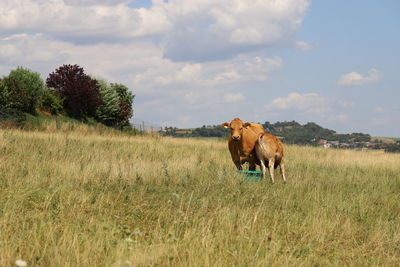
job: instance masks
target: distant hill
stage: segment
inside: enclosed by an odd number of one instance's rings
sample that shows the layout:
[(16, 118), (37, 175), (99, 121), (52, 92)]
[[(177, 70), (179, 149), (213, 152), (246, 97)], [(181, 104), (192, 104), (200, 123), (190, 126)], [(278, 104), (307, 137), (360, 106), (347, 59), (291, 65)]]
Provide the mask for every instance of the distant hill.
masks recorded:
[(337, 141), (341, 143), (360, 142), (367, 142), (371, 141), (371, 136), (368, 134), (360, 133), (342, 134), (336, 133), (336, 131), (321, 127), (321, 126), (313, 122), (302, 125), (295, 121), (275, 122), (277, 123), (272, 124), (267, 121), (263, 125), (266, 131), (283, 138), (284, 142), (292, 144), (313, 144), (321, 140), (333, 141)]
[[(302, 125), (295, 121), (288, 121), (272, 123), (266, 121), (263, 125), (266, 131), (272, 134), (279, 136), (285, 143), (296, 144), (310, 144), (315, 142), (320, 139), (325, 139), (329, 141), (352, 141), (361, 142), (370, 141), (371, 137), (369, 134), (358, 133), (346, 134), (339, 134), (332, 130), (324, 128), (315, 123), (312, 122)], [(229, 130), (219, 125), (211, 125), (207, 126), (203, 125), (202, 127), (189, 129), (181, 129), (170, 127), (165, 127), (166, 135), (180, 137), (225, 137), (229, 134)]]
[[(342, 134), (330, 129), (325, 128), (313, 122), (309, 122), (303, 125), (293, 120), (273, 123), (266, 121), (263, 125), (266, 131), (279, 137), (283, 142), (288, 144), (309, 145), (318, 145), (326, 147), (351, 148), (366, 149), (383, 149), (389, 152), (400, 152), (400, 141), (393, 139), (371, 138), (370, 134), (361, 133)], [(229, 135), (229, 130), (219, 125), (203, 125), (201, 128), (179, 129), (175, 127), (166, 127), (164, 134), (168, 136), (181, 137), (205, 137), (224, 138)]]

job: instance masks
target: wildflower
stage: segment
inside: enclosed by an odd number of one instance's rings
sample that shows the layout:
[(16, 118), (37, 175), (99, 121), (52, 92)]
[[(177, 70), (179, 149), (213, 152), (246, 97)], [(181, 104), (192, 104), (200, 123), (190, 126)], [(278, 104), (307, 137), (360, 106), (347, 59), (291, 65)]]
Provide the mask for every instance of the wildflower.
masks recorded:
[(23, 267), (27, 266), (27, 262), (21, 259), (19, 259), (15, 261), (15, 264), (19, 267)]

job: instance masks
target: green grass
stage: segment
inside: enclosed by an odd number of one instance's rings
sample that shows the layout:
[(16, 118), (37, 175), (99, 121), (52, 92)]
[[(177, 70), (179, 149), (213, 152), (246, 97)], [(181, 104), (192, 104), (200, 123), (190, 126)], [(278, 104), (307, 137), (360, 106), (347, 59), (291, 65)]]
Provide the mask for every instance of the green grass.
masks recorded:
[(19, 258), (27, 261), (29, 266), (144, 266), (152, 265), (169, 266), (206, 266), (331, 265), (397, 265), (400, 259), (400, 155), (377, 152), (347, 151), (285, 145), (288, 184), (284, 185), (277, 170), (275, 186), (268, 181), (246, 182), (241, 174), (236, 172), (228, 151), (226, 142), (215, 140), (198, 140), (123, 136), (116, 133), (100, 134), (82, 127), (62, 132), (49, 126), (46, 132), (28, 132), (13, 130), (0, 130), (0, 266), (11, 266)]

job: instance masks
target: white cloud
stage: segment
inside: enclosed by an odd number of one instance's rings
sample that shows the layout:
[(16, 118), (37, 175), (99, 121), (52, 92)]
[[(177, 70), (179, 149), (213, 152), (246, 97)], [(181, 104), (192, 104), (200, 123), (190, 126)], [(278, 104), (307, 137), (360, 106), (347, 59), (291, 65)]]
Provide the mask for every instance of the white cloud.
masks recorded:
[(296, 92), (288, 93), (288, 96), (284, 97), (275, 98), (271, 103), (265, 106), (267, 110), (295, 110), (300, 111), (306, 113), (317, 114), (324, 113), (330, 110), (330, 108), (327, 104), (331, 101), (330, 100), (316, 93), (312, 93), (302, 94)]
[(350, 102), (343, 99), (334, 98), (330, 97), (326, 97), (316, 93), (306, 93), (304, 94), (293, 92), (284, 97), (279, 97), (272, 100), (272, 101), (263, 108), (273, 114), (278, 114), (284, 112), (291, 118), (295, 117), (320, 118), (330, 122), (345, 121), (350, 117), (345, 113), (344, 109), (354, 105)]
[(95, 1), (101, 4), (108, 3), (108, 5), (91, 5), (94, 1), (86, 1), (82, 2), (74, 1), (50, 0), (2, 0), (0, 7), (0, 32), (13, 32), (17, 33), (26, 32), (38, 32), (51, 35), (57, 39), (61, 39), (76, 43), (86, 42), (112, 42), (146, 36), (161, 34), (165, 33), (171, 29), (171, 25), (166, 13), (162, 7), (158, 6), (154, 6), (149, 9), (132, 9), (128, 7), (126, 1)]
[(292, 92), (286, 96), (273, 99), (270, 103), (264, 106), (262, 110), (257, 110), (257, 114), (262, 114), (263, 118), (267, 114), (271, 121), (274, 118), (278, 120), (296, 120), (305, 122), (310, 121), (315, 121), (323, 125), (327, 123), (331, 124), (342, 123), (349, 120), (349, 116), (347, 113), (349, 107), (353, 106), (353, 103), (346, 101), (346, 100), (333, 97), (328, 97), (315, 93), (306, 93), (302, 94), (297, 92)]
[(381, 77), (381, 73), (379, 70), (375, 69), (370, 69), (367, 75), (363, 75), (356, 72), (352, 72), (344, 75), (340, 78), (337, 84), (341, 86), (357, 86), (366, 84), (375, 83), (379, 81)]
[(39, 32), (60, 39), (75, 43), (118, 42), (122, 40), (130, 40), (140, 38), (149, 38), (163, 49), (164, 56), (179, 61), (202, 61), (212, 59), (224, 59), (236, 54), (259, 49), (263, 47), (285, 43), (293, 42), (293, 36), (300, 24), (309, 4), (307, 0), (282, 0), (278, 1), (268, 0), (223, 0), (217, 1), (205, 0), (201, 1), (195, 0), (153, 1), (151, 8), (129, 8), (129, 1), (119, 0), (86, 0), (82, 1), (74, 0), (2, 0), (0, 7), (0, 32), (9, 33)]
[(297, 48), (304, 51), (308, 51), (313, 49), (318, 45), (309, 43), (302, 41), (296, 41), (295, 44)]
[(162, 63), (161, 54), (157, 48), (151, 43), (142, 41), (142, 42), (111, 44), (104, 43), (88, 45), (83, 46), (59, 40), (54, 40), (40, 34), (31, 35), (23, 34), (22, 35), (0, 40), (0, 58), (2, 62), (1, 66), (7, 71), (19, 65), (31, 68), (42, 73), (44, 78), (51, 71), (62, 64), (75, 63), (83, 66), (89, 73), (111, 79), (118, 79), (123, 78), (124, 82), (135, 73), (140, 72), (152, 65)]
[(227, 102), (236, 102), (241, 101), (245, 99), (244, 95), (240, 93), (232, 94), (233, 93), (229, 93), (224, 95), (224, 101)]
[(375, 113), (384, 113), (385, 111), (386, 110), (382, 107), (376, 107), (374, 110)]
[(161, 58), (155, 58), (152, 66), (148, 68), (143, 72), (135, 75), (134, 83), (136, 88), (161, 87), (172, 87), (176, 89), (189, 88), (197, 87), (201, 90), (209, 89), (216, 90), (215, 88), (224, 88), (228, 86), (237, 86), (244, 83), (251, 82), (260, 82), (267, 81), (270, 73), (279, 70), (283, 64), (281, 58), (277, 57), (272, 58), (258, 57), (252, 57), (244, 55), (240, 55), (232, 59), (227, 60), (197, 63), (184, 63), (174, 62), (170, 60)]
[(193, 82), (197, 80), (201, 74), (202, 72), (202, 65), (200, 64), (185, 64), (179, 68), (176, 64), (174, 69), (170, 69), (171, 73), (165, 72), (164, 76), (161, 74), (157, 77), (155, 77), (155, 82), (160, 84), (163, 85), (168, 85), (174, 83), (184, 83)]
[(206, 0), (200, 1), (176, 0), (164, 5), (173, 22), (174, 31), (169, 34), (164, 44), (164, 51), (166, 56), (175, 60), (196, 60), (223, 59), (240, 52), (256, 50), (261, 47), (265, 47), (293, 42), (293, 36), (301, 23), (309, 4), (306, 0), (282, 0), (278, 1), (262, 0), (222, 0), (216, 1)]
[(85, 6), (94, 5), (107, 5), (126, 4), (127, 4), (133, 1), (132, 0), (64, 0), (64, 3), (67, 5)]

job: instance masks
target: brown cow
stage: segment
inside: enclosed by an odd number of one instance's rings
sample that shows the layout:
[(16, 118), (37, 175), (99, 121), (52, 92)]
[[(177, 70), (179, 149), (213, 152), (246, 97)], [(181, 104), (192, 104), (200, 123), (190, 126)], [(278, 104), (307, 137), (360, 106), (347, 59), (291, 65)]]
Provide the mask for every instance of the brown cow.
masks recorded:
[(266, 168), (270, 169), (269, 170), (270, 176), (272, 184), (274, 183), (274, 170), (280, 165), (280, 170), (282, 177), (284, 183), (286, 183), (285, 171), (284, 166), (284, 156), (283, 147), (281, 143), (277, 137), (268, 133), (264, 133), (259, 135), (255, 148), (257, 157), (261, 164), (263, 175), (264, 179), (266, 175)]
[(244, 123), (238, 118), (234, 118), (230, 123), (226, 122), (221, 125), (226, 128), (230, 128), (230, 134), (229, 138), (228, 143), (229, 150), (233, 161), (238, 170), (242, 170), (242, 166), (240, 166), (246, 162), (249, 162), (249, 170), (255, 171), (256, 167), (256, 164), (260, 165), (260, 163), (257, 159), (254, 148), (257, 141), (258, 136), (262, 133), (264, 133), (264, 129), (262, 125), (255, 123)]

